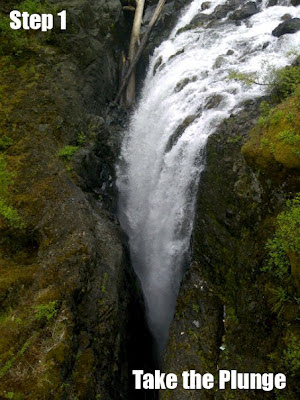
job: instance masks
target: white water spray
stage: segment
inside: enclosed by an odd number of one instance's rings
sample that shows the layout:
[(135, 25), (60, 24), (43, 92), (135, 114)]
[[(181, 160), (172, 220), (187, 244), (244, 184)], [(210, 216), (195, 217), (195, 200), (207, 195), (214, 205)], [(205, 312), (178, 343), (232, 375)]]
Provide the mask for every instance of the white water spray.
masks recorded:
[[(140, 280), (146, 303), (148, 323), (157, 343), (159, 354), (166, 344), (169, 326), (172, 319), (180, 283), (184, 269), (187, 265), (193, 222), (196, 189), (204, 163), (204, 150), (207, 140), (221, 121), (239, 109), (245, 100), (261, 96), (264, 86), (254, 85), (249, 88), (242, 83), (227, 79), (231, 70), (243, 73), (259, 72), (261, 80), (269, 73), (270, 67), (282, 68), (291, 62), (288, 52), (295, 49), (300, 42), (300, 32), (276, 38), (271, 35), (272, 30), (281, 22), (281, 17), (288, 12), (294, 17), (300, 17), (300, 7), (288, 7), (283, 5), (266, 8), (266, 1), (262, 1), (260, 12), (237, 26), (234, 22), (220, 21), (207, 28), (199, 28), (176, 34), (179, 29), (187, 25), (200, 10), (203, 0), (194, 0), (180, 20), (168, 39), (154, 52), (138, 106), (132, 116), (129, 129), (124, 140), (120, 162), (117, 168), (117, 184), (120, 192), (119, 213), (121, 223), (128, 236), (133, 266)], [(212, 1), (211, 7), (203, 13), (210, 14), (217, 5), (223, 4), (226, 0)], [(280, 4), (290, 3), (284, 0)]]

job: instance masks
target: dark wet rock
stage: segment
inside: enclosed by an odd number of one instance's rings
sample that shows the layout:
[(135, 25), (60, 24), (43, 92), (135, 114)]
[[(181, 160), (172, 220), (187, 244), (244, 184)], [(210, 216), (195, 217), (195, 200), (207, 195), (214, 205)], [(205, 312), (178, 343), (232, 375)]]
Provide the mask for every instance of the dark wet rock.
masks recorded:
[(211, 7), (211, 3), (212, 4), (210, 1), (206, 1), (202, 3), (201, 8), (202, 11), (206, 10)]
[(225, 61), (225, 58), (222, 56), (218, 56), (213, 66), (214, 69), (216, 69), (220, 68)]
[[(182, 388), (182, 371), (188, 371), (194, 368), (197, 372), (204, 371), (216, 371), (216, 365), (223, 330), (222, 326), (223, 310), (222, 304), (215, 294), (207, 281), (201, 278), (200, 266), (195, 261), (187, 272), (181, 285), (180, 295), (177, 301), (177, 308), (171, 328), (164, 362), (164, 372), (175, 372), (178, 377), (178, 388)], [(170, 398), (174, 400), (187, 400), (192, 398), (199, 399), (209, 399), (210, 397), (202, 397), (202, 390), (180, 390), (176, 389), (172, 391), (171, 398), (168, 391), (162, 390), (159, 395), (159, 399), (166, 400)]]
[(187, 31), (202, 27), (204, 24), (204, 23), (208, 22), (210, 18), (208, 15), (200, 13), (201, 14), (196, 15), (189, 24), (179, 29), (176, 34), (177, 35)]
[(279, 37), (285, 34), (291, 34), (295, 33), (300, 30), (300, 18), (293, 18), (279, 24), (272, 32), (272, 35), (276, 37)]
[(155, 64), (153, 70), (153, 75), (155, 75), (157, 71), (157, 70), (161, 65), (163, 60), (162, 57), (159, 57), (159, 58)]
[(230, 55), (229, 56), (234, 54), (234, 51), (230, 49), (230, 50), (227, 51), (226, 55)]
[(242, 20), (250, 17), (255, 14), (259, 12), (259, 10), (256, 3), (254, 2), (248, 2), (240, 9), (235, 11), (230, 15), (230, 19), (237, 20)]
[(241, 3), (241, 1), (239, 0), (228, 0), (225, 4), (217, 6), (214, 10), (211, 16), (212, 19), (221, 19), (225, 18), (228, 14), (230, 12), (236, 10), (236, 9)]
[(195, 76), (191, 78), (186, 78), (182, 80), (178, 83), (177, 84), (175, 88), (175, 92), (179, 92), (180, 91), (187, 85), (191, 82), (195, 82), (198, 79), (197, 76)]
[(178, 51), (174, 54), (169, 57), (168, 61), (172, 60), (172, 59), (177, 57), (179, 55), (184, 53), (185, 49), (182, 49)]
[(277, 6), (276, 5), (278, 4), (278, 0), (270, 0), (267, 5), (267, 7)]
[(198, 116), (198, 114), (194, 114), (196, 115), (190, 115), (186, 117), (182, 123), (181, 123), (170, 137), (166, 146), (166, 148), (165, 152), (169, 152), (172, 148), (177, 142), (186, 129), (191, 123), (195, 121), (195, 120)]
[[(218, 369), (230, 369), (232, 365), (238, 370), (252, 369), (263, 373), (270, 364), (270, 356), (279, 345), (286, 346), (282, 341), (283, 332), (290, 325), (290, 321), (281, 327), (282, 314), (277, 320), (266, 296), (266, 280), (261, 270), (266, 254), (265, 246), (268, 239), (273, 236), (274, 219), (284, 206), (287, 193), (296, 192), (295, 180), (296, 176), (292, 169), (284, 172), (284, 179), (277, 181), (279, 172), (270, 178), (268, 167), (260, 170), (250, 167), (241, 150), (244, 143), (248, 143), (250, 130), (257, 124), (259, 114), (259, 100), (246, 101), (242, 111), (222, 122), (208, 141), (206, 148), (206, 164), (199, 183), (192, 247), (192, 264), (183, 280), (177, 302), (175, 317), (170, 329), (169, 341), (165, 353), (165, 367), (167, 371), (178, 371), (194, 369), (217, 374)], [(220, 394), (217, 388), (212, 390), (208, 396), (202, 391), (193, 391), (193, 399), (224, 399), (227, 393)], [(172, 399), (188, 399), (192, 395), (187, 391), (174, 390), (172, 394)], [(247, 391), (239, 391), (238, 399), (247, 400), (253, 395)], [(288, 396), (292, 398), (297, 386), (297, 380), (293, 380), (293, 388)], [(255, 395), (260, 400), (265, 399), (265, 394), (259, 392)], [(167, 393), (160, 393), (161, 399), (168, 399)], [(282, 350), (277, 353), (282, 357)], [(233, 395), (229, 389), (228, 396)]]
[(210, 109), (215, 108), (219, 106), (223, 99), (223, 96), (219, 94), (215, 94), (210, 97), (205, 105), (206, 110), (207, 109)]
[(270, 44), (270, 42), (265, 42), (263, 45), (263, 49), (267, 48)]
[(284, 14), (281, 18), (282, 21), (287, 21), (293, 18), (292, 17), (290, 14)]
[(296, 6), (300, 5), (300, 0), (291, 0), (291, 4), (294, 6)]
[(193, 25), (197, 26), (198, 24), (206, 22), (209, 20), (209, 16), (206, 14), (201, 13), (199, 14), (198, 14), (192, 19), (190, 24)]

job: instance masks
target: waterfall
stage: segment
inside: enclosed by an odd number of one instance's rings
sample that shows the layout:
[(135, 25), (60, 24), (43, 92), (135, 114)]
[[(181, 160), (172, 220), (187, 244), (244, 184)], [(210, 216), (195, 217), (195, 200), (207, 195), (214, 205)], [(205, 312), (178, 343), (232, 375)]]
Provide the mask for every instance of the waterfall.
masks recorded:
[[(157, 343), (157, 352), (161, 353), (167, 340), (169, 326), (173, 316), (178, 292), (183, 273), (188, 264), (197, 186), (205, 161), (205, 146), (208, 138), (214, 131), (220, 122), (239, 110), (245, 100), (260, 97), (266, 87), (258, 85), (247, 87), (243, 82), (227, 79), (231, 71), (242, 73), (259, 73), (259, 78), (262, 82), (274, 67), (280, 69), (291, 62), (290, 54), (300, 42), (300, 32), (276, 38), (270, 33), (280, 23), (283, 15), (289, 13), (293, 17), (300, 17), (300, 7), (287, 6), (288, 1), (281, 1), (279, 6), (267, 7), (266, 1), (259, 2), (259, 12), (238, 24), (225, 18), (202, 27), (183, 30), (200, 11), (203, 0), (194, 0), (184, 12), (170, 36), (154, 51), (139, 102), (131, 117), (129, 128), (125, 136), (117, 169), (117, 184), (119, 191), (119, 216), (121, 224), (128, 236), (132, 263), (140, 282), (144, 295), (149, 326)], [(224, 4), (225, 0), (211, 1), (211, 7), (201, 13), (208, 15), (213, 13), (216, 6)]]

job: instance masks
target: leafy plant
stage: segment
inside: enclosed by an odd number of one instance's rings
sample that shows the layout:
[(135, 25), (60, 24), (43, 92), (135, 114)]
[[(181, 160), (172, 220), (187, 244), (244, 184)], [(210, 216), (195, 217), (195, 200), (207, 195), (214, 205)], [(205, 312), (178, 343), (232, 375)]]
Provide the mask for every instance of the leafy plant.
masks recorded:
[(71, 160), (73, 156), (79, 148), (79, 146), (75, 146), (67, 145), (58, 152), (58, 156), (59, 156), (69, 161)]
[(295, 133), (295, 131), (291, 129), (286, 129), (288, 130), (281, 131), (278, 135), (277, 133), (277, 138), (285, 143), (290, 145), (294, 145), (298, 143), (300, 140), (300, 135)]
[(86, 139), (86, 134), (83, 132), (79, 132), (77, 139), (78, 146), (82, 147), (83, 146), (84, 146)]
[(294, 93), (300, 83), (300, 66), (288, 66), (287, 68), (280, 69), (275, 72), (273, 82), (272, 81), (274, 95), (280, 100), (286, 98)]
[(52, 301), (46, 304), (37, 306), (36, 309), (36, 318), (37, 320), (41, 320), (46, 319), (48, 323), (58, 312), (57, 307), (57, 303), (56, 301)]
[(287, 210), (279, 214), (277, 218), (277, 229), (274, 237), (267, 242), (266, 247), (268, 251), (268, 262), (262, 269), (262, 271), (269, 272), (278, 278), (282, 280), (289, 275), (290, 264), (288, 256), (288, 252), (300, 253), (300, 196), (297, 196), (292, 200), (287, 201)]
[[(300, 67), (296, 65), (297, 66), (290, 66), (280, 69), (276, 69), (270, 66), (269, 68), (269, 72), (263, 80), (259, 80), (259, 75), (256, 73), (244, 73), (237, 71), (231, 71), (228, 76), (228, 79), (235, 80), (242, 82), (248, 86), (252, 86), (254, 84), (269, 87), (270, 91), (272, 91), (273, 96), (277, 101), (281, 101), (294, 93), (297, 89), (300, 84)], [(264, 117), (267, 115), (261, 115)]]
[(285, 303), (289, 300), (289, 296), (286, 289), (280, 286), (270, 290), (272, 296), (271, 299), (272, 307), (272, 311), (276, 313), (280, 316), (282, 313), (284, 309)]

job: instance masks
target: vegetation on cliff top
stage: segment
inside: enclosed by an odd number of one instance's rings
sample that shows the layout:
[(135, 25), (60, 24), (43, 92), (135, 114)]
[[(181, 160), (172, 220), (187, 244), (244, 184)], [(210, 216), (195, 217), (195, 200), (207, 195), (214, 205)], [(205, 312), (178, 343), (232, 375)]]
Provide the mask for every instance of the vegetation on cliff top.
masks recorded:
[(290, 66), (278, 71), (275, 75), (275, 79), (272, 85), (271, 101), (274, 103), (280, 101), (279, 105), (273, 106), (265, 101), (261, 102), (261, 116), (257, 124), (250, 133), (250, 137), (243, 147), (242, 151), (247, 160), (258, 167), (264, 169), (267, 173), (271, 173), (281, 168), (290, 169), (300, 169), (300, 65)]

